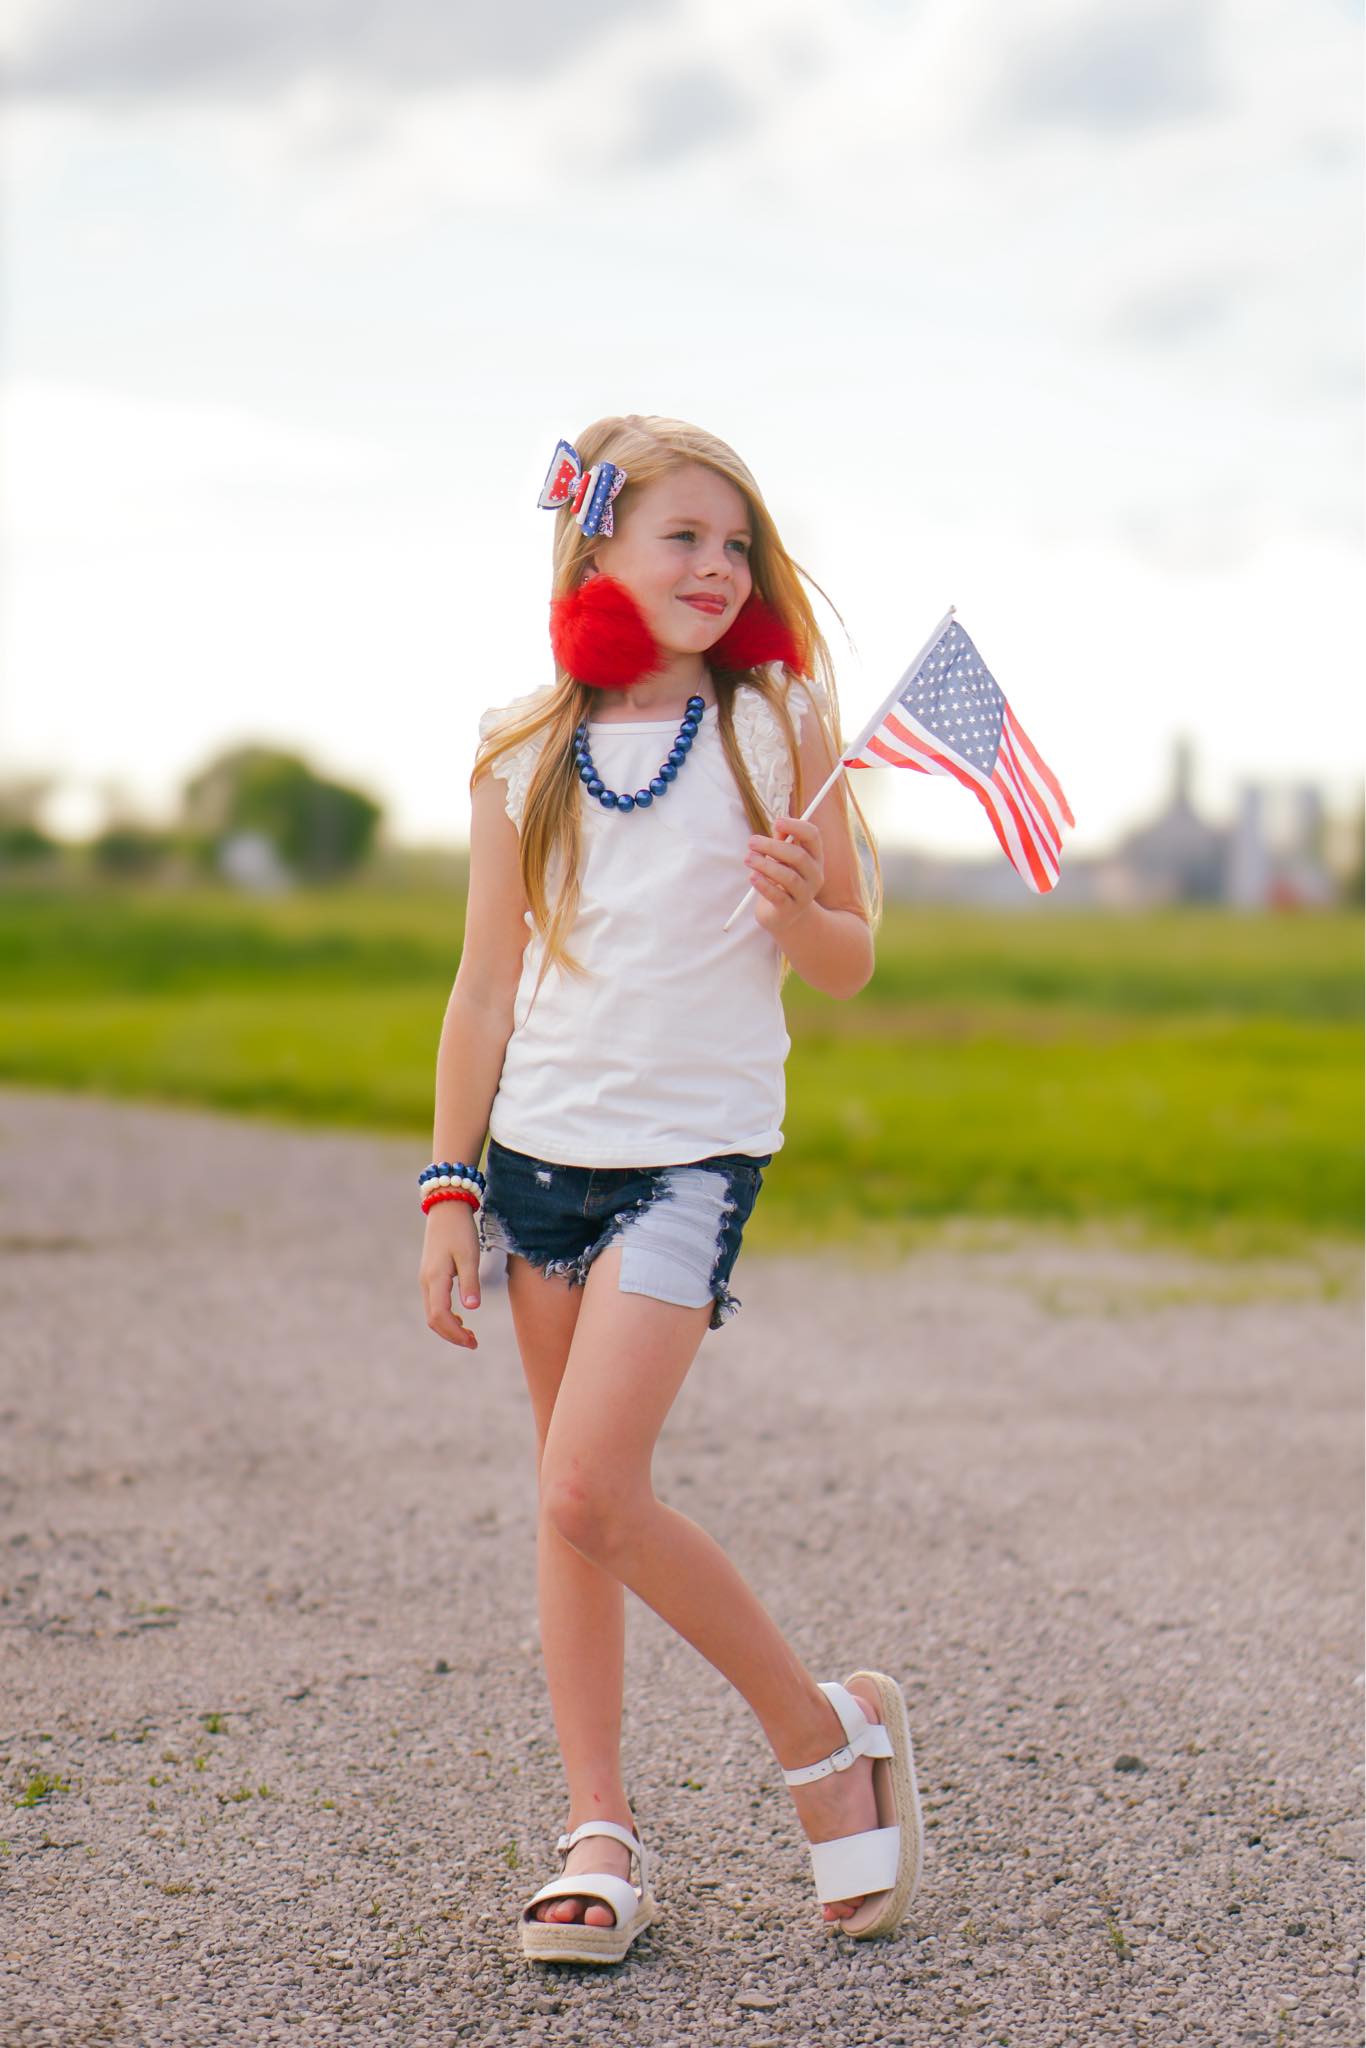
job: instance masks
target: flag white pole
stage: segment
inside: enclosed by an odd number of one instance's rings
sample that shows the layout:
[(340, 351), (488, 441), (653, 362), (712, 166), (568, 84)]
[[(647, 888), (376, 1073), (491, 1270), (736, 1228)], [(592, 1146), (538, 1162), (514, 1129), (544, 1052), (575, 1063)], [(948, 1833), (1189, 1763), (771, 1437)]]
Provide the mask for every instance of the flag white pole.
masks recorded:
[[(841, 757), (824, 784), (802, 814), (802, 821), (808, 820), (845, 769), (847, 757), (857, 755), (879, 727), (887, 713), (909, 685), (955, 615), (956, 608), (952, 604), (914, 659), (855, 740), (841, 750)], [(721, 928), (728, 931), (757, 893), (752, 885)]]

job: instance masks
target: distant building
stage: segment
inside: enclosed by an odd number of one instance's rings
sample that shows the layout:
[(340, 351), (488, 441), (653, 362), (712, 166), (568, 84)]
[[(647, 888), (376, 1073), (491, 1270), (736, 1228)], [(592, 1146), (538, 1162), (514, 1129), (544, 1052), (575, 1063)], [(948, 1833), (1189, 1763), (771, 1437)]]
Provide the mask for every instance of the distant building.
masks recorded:
[[(1238, 815), (1231, 832), (1227, 876), (1227, 900), (1240, 907), (1319, 905), (1334, 901), (1339, 891), (1324, 862), (1325, 818), (1321, 792), (1309, 785), (1283, 789), (1247, 783), (1240, 789)], [(1284, 827), (1278, 834), (1269, 829), (1268, 809), (1280, 811)]]
[(1147, 902), (1217, 902), (1225, 899), (1229, 833), (1200, 819), (1191, 800), (1193, 750), (1188, 739), (1180, 738), (1175, 742), (1172, 792), (1165, 809), (1151, 823), (1134, 828), (1122, 838), (1112, 858), (1135, 878), (1139, 895)]
[(1197, 813), (1192, 799), (1193, 747), (1182, 736), (1174, 742), (1172, 792), (1157, 818), (1128, 830), (1111, 852), (1090, 858), (1070, 856), (1064, 839), (1060, 880), (1055, 891), (1041, 896), (1028, 888), (1001, 854), (983, 860), (950, 860), (890, 847), (881, 855), (888, 897), (1026, 911), (1047, 904), (1144, 908), (1179, 903), (1219, 903), (1247, 909), (1328, 905), (1340, 899), (1341, 883), (1327, 859), (1327, 823), (1321, 790), (1314, 786), (1246, 782), (1239, 787), (1236, 820), (1226, 827), (1209, 823)]

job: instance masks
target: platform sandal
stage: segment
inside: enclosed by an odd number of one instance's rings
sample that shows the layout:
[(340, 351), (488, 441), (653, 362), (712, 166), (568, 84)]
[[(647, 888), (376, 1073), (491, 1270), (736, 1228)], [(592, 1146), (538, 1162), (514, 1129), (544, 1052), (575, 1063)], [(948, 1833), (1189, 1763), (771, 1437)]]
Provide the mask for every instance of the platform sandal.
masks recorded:
[[(639, 1837), (619, 1823), (589, 1819), (559, 1838), (555, 1847), (565, 1856), (578, 1840), (594, 1835), (609, 1836), (628, 1846), (639, 1869), (639, 1888), (615, 1873), (580, 1871), (563, 1874), (545, 1884), (522, 1906), (519, 1925), (523, 1955), (537, 1960), (609, 1964), (621, 1961), (638, 1934), (657, 1917), (658, 1906), (649, 1889), (649, 1857)], [(575, 1895), (601, 1900), (616, 1914), (613, 1926), (537, 1920), (534, 1910), (546, 1900)]]
[[(906, 1704), (899, 1684), (884, 1672), (856, 1671), (843, 1683), (819, 1682), (845, 1728), (846, 1744), (813, 1765), (783, 1772), (786, 1784), (800, 1785), (849, 1767), (863, 1754), (873, 1759), (873, 1786), (879, 1823), (874, 1829), (822, 1842), (808, 1842), (817, 1898), (823, 1904), (862, 1895), (862, 1902), (852, 1915), (822, 1923), (827, 1929), (861, 1939), (888, 1934), (898, 1926), (918, 1888), (923, 1858), (923, 1825)], [(882, 1721), (871, 1722), (848, 1686), (865, 1682), (877, 1692)]]

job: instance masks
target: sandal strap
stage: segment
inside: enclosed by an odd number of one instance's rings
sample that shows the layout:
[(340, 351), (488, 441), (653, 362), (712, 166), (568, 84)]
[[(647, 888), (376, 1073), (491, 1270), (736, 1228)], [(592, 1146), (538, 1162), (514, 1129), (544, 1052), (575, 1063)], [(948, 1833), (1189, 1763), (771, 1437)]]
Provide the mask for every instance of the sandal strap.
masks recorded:
[(650, 1858), (642, 1841), (625, 1826), (608, 1820), (588, 1819), (569, 1833), (561, 1834), (555, 1847), (565, 1855), (580, 1839), (593, 1836), (607, 1836), (618, 1840), (630, 1849), (639, 1864), (641, 1893), (648, 1891)]
[(808, 1843), (817, 1898), (822, 1903), (869, 1895), (890, 1889), (896, 1884), (900, 1852), (900, 1826), (893, 1825), (831, 1840)]
[[(845, 1744), (814, 1764), (782, 1772), (787, 1785), (800, 1785), (818, 1780), (836, 1771), (847, 1770), (860, 1755), (891, 1758), (894, 1754), (890, 1735), (884, 1722), (869, 1722), (856, 1696), (837, 1682), (820, 1682), (820, 1687), (836, 1710), (848, 1739)], [(852, 1895), (835, 1893), (834, 1898)]]
[[(616, 1928), (625, 1927), (641, 1908), (642, 1897), (628, 1881), (613, 1873), (582, 1872), (570, 1874), (551, 1880), (540, 1888), (525, 1904), (522, 1913), (524, 1919), (534, 1917), (534, 1907), (550, 1899), (579, 1895), (601, 1900), (613, 1910)], [(609, 1933), (614, 1930), (589, 1928), (589, 1933)]]

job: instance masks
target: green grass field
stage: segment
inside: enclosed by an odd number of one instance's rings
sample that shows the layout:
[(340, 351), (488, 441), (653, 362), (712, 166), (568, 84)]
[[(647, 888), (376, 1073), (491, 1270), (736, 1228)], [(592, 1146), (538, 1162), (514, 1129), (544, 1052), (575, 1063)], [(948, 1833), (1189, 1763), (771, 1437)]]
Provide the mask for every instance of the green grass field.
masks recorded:
[[(817, 1252), (824, 1243), (905, 1249), (945, 1225), (1015, 1218), (1083, 1230), (1095, 1227), (1232, 1255), (1285, 1252), (1318, 1238), (1355, 1239), (1362, 1224), (1362, 942), (1360, 914), (1244, 916), (1192, 909), (1139, 917), (1070, 912), (1051, 904), (1019, 917), (895, 906), (887, 912), (874, 982), (851, 1003), (834, 1003), (790, 977), (787, 1142), (772, 1164), (746, 1243)], [(0, 893), (0, 1080), (202, 1105), (271, 1118), (411, 1133), (416, 1171), (430, 1145), (435, 1048), (461, 945), (462, 889), (447, 893), (311, 892), (259, 903), (225, 891), (166, 895), (132, 889)]]

